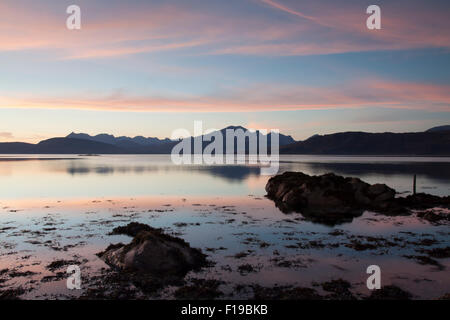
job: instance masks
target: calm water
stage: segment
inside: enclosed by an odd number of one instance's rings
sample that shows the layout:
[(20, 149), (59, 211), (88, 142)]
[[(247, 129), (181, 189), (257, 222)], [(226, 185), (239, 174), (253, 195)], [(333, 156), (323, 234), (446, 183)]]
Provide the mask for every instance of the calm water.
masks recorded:
[[(205, 251), (217, 265), (189, 277), (221, 278), (228, 283), (222, 287), (225, 297), (247, 298), (252, 294), (244, 291), (237, 294), (233, 289), (236, 284), (256, 284), (267, 286), (286, 284), (309, 286), (313, 283), (339, 278), (350, 280), (355, 294), (367, 295), (365, 267), (377, 263), (383, 270), (383, 284), (393, 283), (412, 292), (416, 297), (435, 298), (450, 291), (449, 259), (439, 259), (439, 266), (423, 265), (403, 256), (417, 254), (419, 240), (434, 239), (436, 244), (426, 248), (450, 246), (449, 229), (446, 225), (435, 226), (414, 216), (406, 217), (389, 217), (368, 212), (349, 223), (336, 226), (325, 226), (307, 221), (299, 214), (285, 215), (275, 208), (273, 203), (264, 197), (264, 187), (269, 177), (261, 176), (258, 166), (233, 165), (227, 166), (175, 166), (166, 155), (136, 156), (132, 155), (87, 157), (79, 156), (29, 156), (0, 156), (0, 268), (29, 273), (12, 277), (5, 273), (0, 278), (0, 289), (22, 286), (29, 290), (21, 297), (28, 298), (69, 298), (83, 293), (65, 290), (65, 279), (52, 279), (54, 272), (47, 269), (45, 265), (56, 259), (74, 259), (79, 261), (85, 276), (84, 288), (94, 285), (88, 280), (106, 265), (94, 255), (110, 243), (130, 241), (127, 236), (107, 236), (113, 227), (133, 221), (138, 221), (163, 228)], [(310, 174), (334, 173), (347, 176), (356, 176), (370, 183), (385, 183), (399, 192), (401, 197), (411, 192), (413, 174), (417, 175), (417, 191), (440, 195), (450, 195), (450, 158), (281, 156), (280, 171), (300, 171)], [(370, 236), (396, 240), (400, 245), (393, 247), (382, 246), (372, 250), (356, 251), (348, 245), (354, 238)], [(247, 263), (255, 266), (255, 272), (244, 274), (238, 271), (239, 266)], [(320, 247), (308, 245), (310, 241), (317, 241), (324, 245)], [(171, 289), (167, 288), (160, 296), (169, 298)], [(245, 252), (245, 257), (237, 259), (234, 254)], [(332, 237), (329, 233), (337, 230), (343, 233)]]
[[(201, 196), (243, 196), (249, 193), (263, 195), (266, 182), (269, 177), (260, 176), (260, 168), (253, 166), (197, 166), (193, 165), (183, 166), (172, 165), (169, 155), (149, 155), (137, 156), (131, 155), (88, 157), (76, 156), (0, 156), (1, 199), (52, 199), (61, 198), (151, 196), (157, 195), (178, 196), (196, 195)], [(441, 195), (450, 195), (450, 158), (366, 157), (300, 156), (282, 156), (280, 160), (280, 173), (286, 171), (300, 171), (310, 174), (321, 174), (329, 172), (350, 176), (356, 176), (370, 183), (385, 183), (401, 192), (411, 192), (413, 175), (417, 173), (418, 191)]]

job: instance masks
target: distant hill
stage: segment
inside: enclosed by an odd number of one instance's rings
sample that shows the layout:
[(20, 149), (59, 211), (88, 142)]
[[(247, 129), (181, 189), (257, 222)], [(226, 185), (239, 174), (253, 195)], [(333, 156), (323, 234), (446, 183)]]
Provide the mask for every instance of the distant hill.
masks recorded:
[(304, 141), (300, 141), (280, 148), (280, 154), (312, 154), (323, 155), (327, 154), (332, 155), (450, 155), (450, 131), (437, 132), (399, 133), (376, 133), (354, 132), (348, 132), (323, 135), (316, 135)]
[(100, 134), (95, 136), (91, 136), (87, 134), (83, 133), (71, 133), (65, 138), (71, 138), (87, 140), (95, 141), (115, 145), (120, 147), (129, 148), (136, 148), (144, 146), (155, 146), (160, 145), (171, 142), (171, 140), (167, 138), (161, 140), (157, 138), (147, 138), (142, 136), (138, 136), (133, 138), (124, 136), (116, 137), (112, 135), (106, 134)]
[(54, 138), (42, 141), (37, 144), (17, 143), (0, 143), (0, 154), (169, 154), (176, 142), (171, 142), (164, 145), (152, 146), (138, 146), (132, 149), (129, 144), (125, 147), (101, 142), (83, 139), (65, 138)]
[(450, 131), (450, 125), (442, 125), (444, 126), (439, 126), (428, 129), (426, 132), (437, 132)]
[[(442, 130), (442, 127), (436, 127), (440, 129), (433, 128), (425, 132), (409, 133), (381, 133), (347, 132), (324, 135), (315, 135), (303, 141), (296, 141), (290, 136), (280, 134), (280, 154), (287, 154), (347, 155), (397, 155), (450, 156), (450, 130)], [(42, 141), (37, 144), (31, 144), (18, 142), (10, 143), (0, 143), (0, 154), (169, 154), (178, 142), (167, 139), (136, 137), (116, 137), (106, 134), (92, 136), (82, 133), (72, 133), (64, 138), (54, 138)], [(226, 129), (241, 129), (247, 132), (247, 128), (231, 126), (220, 130), (224, 139), (224, 145), (226, 145)], [(267, 134), (268, 146), (270, 146), (271, 134)], [(203, 149), (210, 143), (209, 141), (203, 141)], [(215, 134), (203, 135), (204, 140)], [(192, 145), (195, 139), (200, 137), (190, 137)], [(246, 147), (248, 153), (249, 145), (247, 141)]]
[[(54, 138), (42, 141), (37, 144), (19, 143), (21, 142), (9, 143), (0, 143), (0, 154), (96, 154), (167, 154), (171, 153), (172, 149), (178, 142), (169, 139), (147, 138), (139, 136), (133, 138), (124, 136), (118, 137), (107, 134), (101, 134), (93, 136), (83, 133), (72, 133), (67, 136), (60, 138)], [(296, 141), (290, 136), (279, 134), (280, 145), (287, 145)], [(247, 131), (245, 127), (237, 127), (231, 126), (220, 130), (225, 137), (226, 129), (240, 129)], [(210, 143), (205, 141), (203, 145), (204, 147)], [(268, 137), (269, 144), (271, 140), (271, 133)], [(191, 137), (192, 142), (196, 139)], [(226, 138), (223, 143), (226, 145)], [(246, 150), (249, 149), (247, 144)]]
[(112, 145), (98, 142), (79, 139), (59, 138), (54, 138), (42, 141), (37, 144), (17, 143), (0, 143), (0, 153), (5, 154), (63, 154), (94, 153), (111, 154), (118, 153), (122, 153), (120, 148)]
[(110, 144), (94, 141), (90, 141), (81, 139), (63, 138), (54, 138), (42, 141), (35, 145), (36, 153), (49, 154), (55, 153), (64, 154), (77, 154), (81, 153), (90, 154), (98, 153), (103, 154), (110, 154), (121, 153), (122, 149)]
[(0, 153), (5, 154), (30, 154), (35, 153), (35, 146), (37, 145), (27, 143), (17, 142), (10, 142), (6, 143), (0, 143)]

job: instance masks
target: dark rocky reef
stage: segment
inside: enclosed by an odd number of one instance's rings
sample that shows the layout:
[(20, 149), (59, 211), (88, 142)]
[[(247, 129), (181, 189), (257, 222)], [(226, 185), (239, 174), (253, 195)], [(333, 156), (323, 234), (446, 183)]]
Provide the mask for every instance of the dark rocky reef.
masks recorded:
[(385, 185), (381, 184), (370, 185), (357, 178), (347, 178), (330, 173), (319, 176), (312, 176), (299, 172), (286, 172), (282, 174), (273, 177), (267, 182), (266, 189), (268, 198), (274, 200), (277, 206), (284, 212), (288, 212), (295, 211), (300, 212), (306, 217), (314, 221), (333, 224), (341, 222), (350, 221), (355, 217), (360, 216), (365, 209), (370, 208), (375, 208), (379, 209), (386, 208), (391, 201), (395, 198), (395, 191)]
[(191, 248), (189, 244), (182, 239), (165, 234), (161, 229), (156, 229), (144, 224), (135, 223), (131, 223), (126, 226), (115, 228), (112, 234), (123, 234), (134, 236), (133, 240), (128, 245), (120, 244), (111, 245), (105, 250), (97, 255), (107, 263), (107, 264), (117, 270), (130, 276), (131, 280), (138, 286), (149, 291), (157, 289), (162, 286), (182, 280), (189, 271), (199, 269), (207, 264), (206, 256), (199, 249)]
[(287, 172), (270, 178), (266, 186), (267, 197), (275, 201), (278, 208), (286, 213), (294, 211), (302, 213), (307, 219), (314, 221), (331, 225), (351, 221), (354, 217), (358, 217), (366, 210), (389, 214), (409, 214), (411, 209), (426, 209), (441, 206), (450, 208), (450, 197), (440, 197), (424, 194), (417, 194), (402, 198), (395, 198), (396, 191), (384, 184), (369, 184), (355, 177), (343, 177), (330, 173), (318, 176), (312, 176), (299, 172)]

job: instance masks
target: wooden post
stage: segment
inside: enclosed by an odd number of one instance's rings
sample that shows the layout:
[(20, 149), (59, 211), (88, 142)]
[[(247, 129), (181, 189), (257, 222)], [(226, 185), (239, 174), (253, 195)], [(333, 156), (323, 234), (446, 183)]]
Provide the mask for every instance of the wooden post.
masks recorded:
[(413, 183), (413, 193), (415, 196), (416, 192), (416, 174), (414, 174)]

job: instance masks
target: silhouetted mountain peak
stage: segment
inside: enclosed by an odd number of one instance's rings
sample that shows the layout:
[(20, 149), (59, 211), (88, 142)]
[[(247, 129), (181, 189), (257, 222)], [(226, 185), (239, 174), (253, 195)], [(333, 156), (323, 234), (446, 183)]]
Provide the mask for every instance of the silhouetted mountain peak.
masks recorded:
[(229, 129), (233, 130), (237, 130), (241, 129), (245, 131), (246, 131), (250, 130), (246, 128), (241, 126), (235, 126), (231, 125), (219, 131), (224, 131)]
[[(289, 135), (285, 135), (281, 133), (279, 133), (279, 142), (280, 146), (291, 144), (297, 142)], [(227, 129), (236, 130), (242, 130), (245, 132), (249, 131), (253, 133), (257, 133), (261, 132), (259, 130), (249, 129), (246, 128), (242, 126), (235, 126), (231, 125), (221, 130), (220, 131), (220, 132), (225, 133)], [(267, 133), (268, 137), (271, 137), (272, 133), (270, 132)]]

